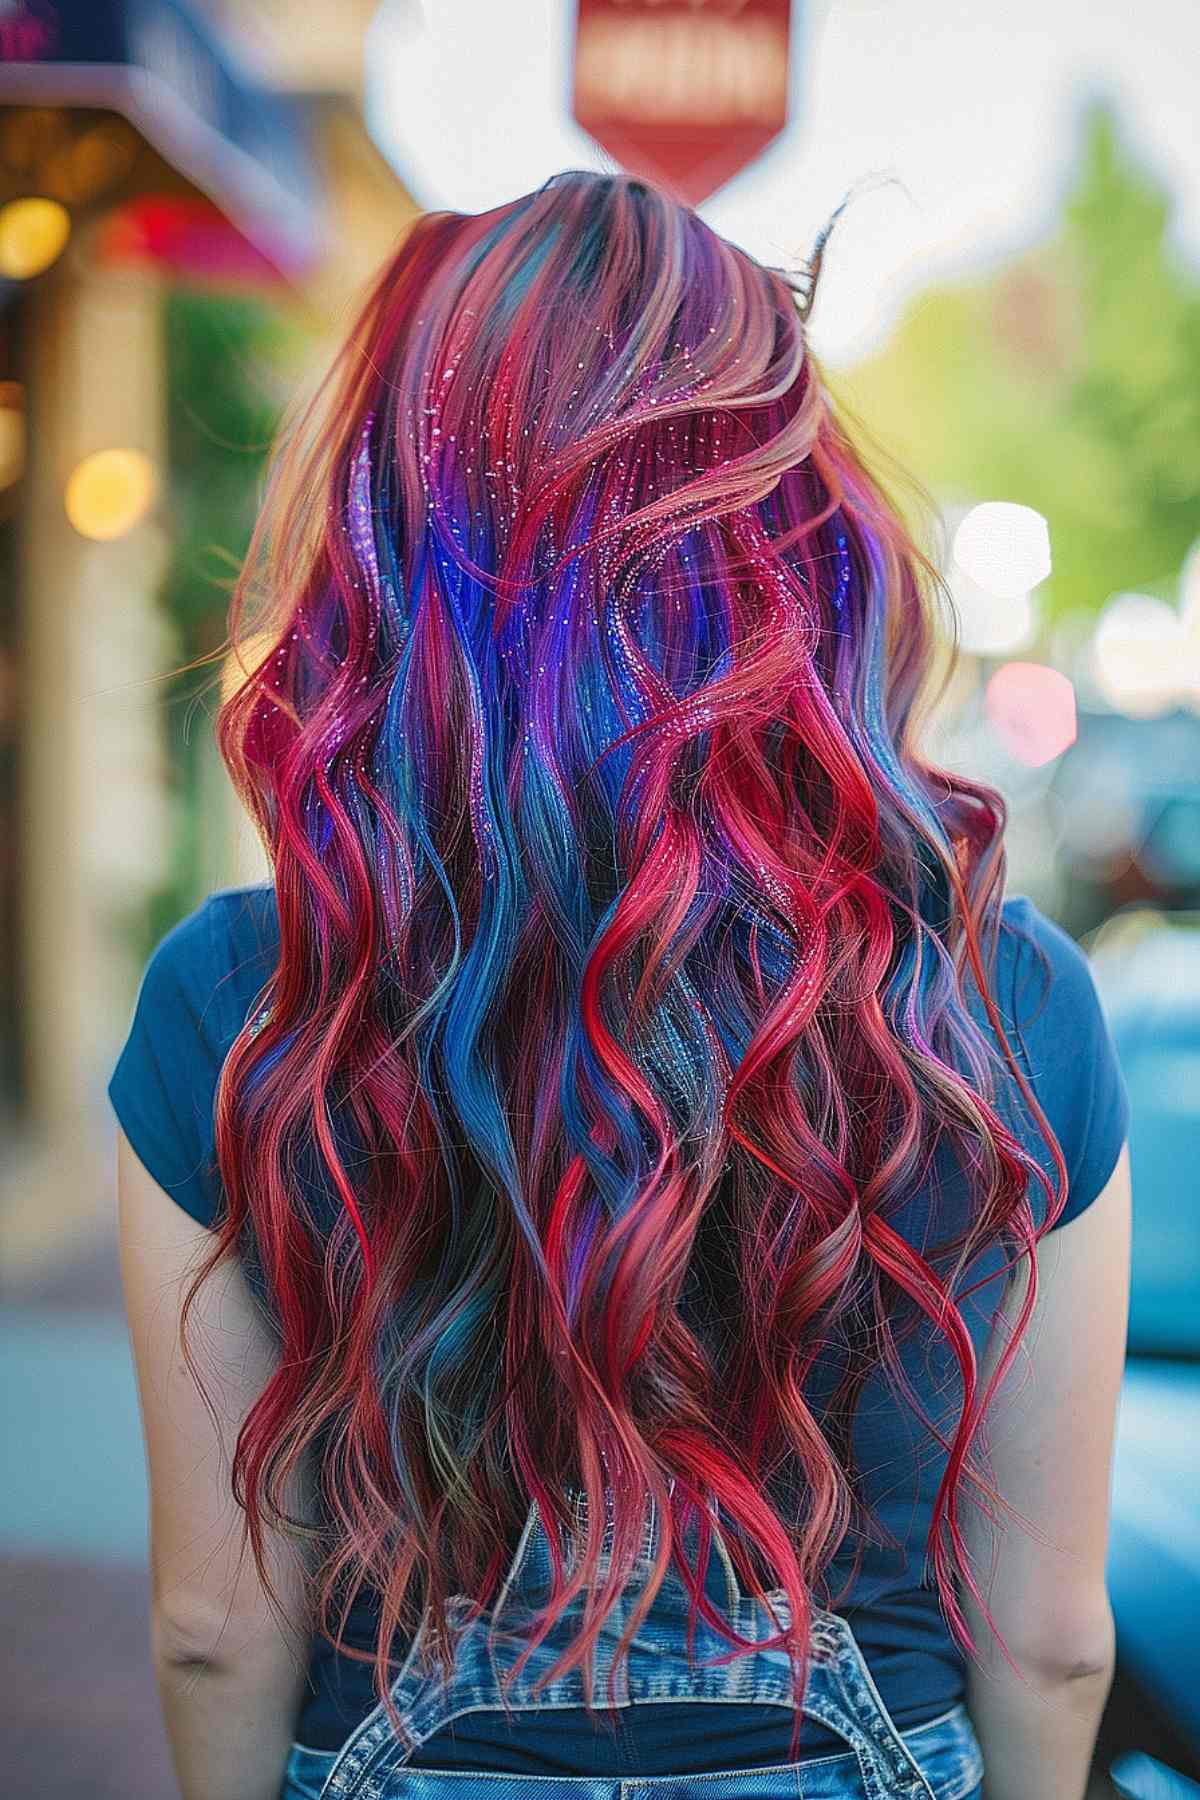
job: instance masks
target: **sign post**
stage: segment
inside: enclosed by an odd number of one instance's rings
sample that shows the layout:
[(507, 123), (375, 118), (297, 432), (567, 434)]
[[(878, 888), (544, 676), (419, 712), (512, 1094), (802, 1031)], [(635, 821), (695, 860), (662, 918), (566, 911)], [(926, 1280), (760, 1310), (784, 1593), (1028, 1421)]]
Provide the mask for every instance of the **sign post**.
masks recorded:
[(577, 0), (572, 111), (577, 122), (625, 169), (658, 182), (691, 205), (699, 204), (759, 156), (788, 121), (790, 0)]

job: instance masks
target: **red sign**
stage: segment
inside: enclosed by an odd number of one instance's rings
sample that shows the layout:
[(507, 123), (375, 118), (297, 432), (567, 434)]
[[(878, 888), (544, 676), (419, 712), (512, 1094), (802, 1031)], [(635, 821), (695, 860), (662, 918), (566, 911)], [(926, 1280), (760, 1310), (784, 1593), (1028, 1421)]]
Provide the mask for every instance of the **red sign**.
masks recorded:
[(754, 160), (786, 124), (788, 111), (788, 65), (791, 0), (578, 0), (574, 67), (573, 114), (578, 123), (626, 170), (659, 182), (690, 204), (698, 204)]

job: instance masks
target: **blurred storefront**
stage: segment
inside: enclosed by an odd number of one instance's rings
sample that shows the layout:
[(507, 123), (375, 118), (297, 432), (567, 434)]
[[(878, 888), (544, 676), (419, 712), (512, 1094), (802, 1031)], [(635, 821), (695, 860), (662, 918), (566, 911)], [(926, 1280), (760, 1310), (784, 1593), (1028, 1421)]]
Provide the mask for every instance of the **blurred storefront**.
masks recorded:
[[(199, 703), (162, 685), (171, 671), (218, 645), (230, 571), (201, 571), (187, 534), (206, 530), (210, 516), (185, 491), (188, 431), (225, 457), (233, 476), (202, 460), (192, 489), (238, 483), (237, 513), (252, 513), (259, 463), (295, 368), (243, 366), (246, 341), (280, 335), (319, 362), (362, 286), (417, 210), (368, 135), (362, 116), (362, 46), (373, 5), (311, 0), (301, 33), (269, 4), (249, 9), (165, 0), (29, 0), (0, 12), (0, 855), (0, 1249), (10, 1276), (46, 1255), (65, 1232), (91, 1225), (106, 1181), (96, 1155), (106, 1138), (102, 1088), (142, 959), (161, 917), (214, 884), (246, 877), (245, 837), (212, 759), (213, 670)], [(257, 441), (227, 444), (194, 396), (207, 378), (213, 393), (251, 392)], [(178, 819), (201, 793), (204, 837), (181, 875)], [(179, 600), (188, 582), (205, 584), (198, 619)], [(221, 537), (227, 561), (241, 547)]]

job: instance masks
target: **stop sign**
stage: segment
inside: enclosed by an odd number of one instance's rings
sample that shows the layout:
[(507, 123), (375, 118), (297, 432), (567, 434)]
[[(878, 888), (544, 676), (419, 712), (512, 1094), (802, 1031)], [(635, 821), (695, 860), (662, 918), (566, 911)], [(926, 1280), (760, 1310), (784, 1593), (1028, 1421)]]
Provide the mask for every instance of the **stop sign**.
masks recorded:
[(790, 0), (577, 0), (573, 93), (573, 117), (623, 168), (661, 183), (691, 205), (698, 204), (756, 158), (788, 121)]

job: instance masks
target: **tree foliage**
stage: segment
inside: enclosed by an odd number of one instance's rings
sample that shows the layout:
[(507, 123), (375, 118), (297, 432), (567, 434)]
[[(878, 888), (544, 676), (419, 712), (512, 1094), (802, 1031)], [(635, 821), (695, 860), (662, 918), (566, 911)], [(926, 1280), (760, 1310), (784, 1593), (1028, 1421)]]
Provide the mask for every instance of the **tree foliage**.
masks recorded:
[(937, 285), (910, 305), (884, 351), (830, 381), (893, 453), (915, 470), (943, 503), (1004, 499), (1032, 505), (1050, 520), (1055, 572), (1040, 594), (1046, 619), (1097, 612), (1114, 592), (1131, 587), (1173, 598), (1180, 566), (1200, 531), (1200, 279), (1170, 242), (1172, 200), (1162, 181), (1144, 166), (1123, 135), (1112, 103), (1095, 97), (1081, 110), (1079, 147), (1054, 228), (1045, 240), (980, 279)]
[[(265, 460), (309, 343), (298, 316), (267, 294), (175, 286), (165, 299), (165, 332), (170, 555), (159, 597), (173, 624), (178, 664), (188, 664), (224, 643), (230, 590), (246, 551), (259, 502)], [(217, 702), (213, 664), (183, 669), (166, 685), (165, 719), (175, 795), (175, 833), (167, 881), (151, 900), (145, 925), (147, 947), (206, 892), (220, 863), (226, 820), (213, 803), (220, 789), (210, 722)]]

